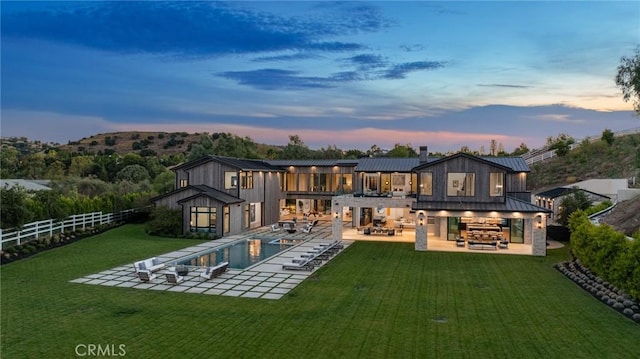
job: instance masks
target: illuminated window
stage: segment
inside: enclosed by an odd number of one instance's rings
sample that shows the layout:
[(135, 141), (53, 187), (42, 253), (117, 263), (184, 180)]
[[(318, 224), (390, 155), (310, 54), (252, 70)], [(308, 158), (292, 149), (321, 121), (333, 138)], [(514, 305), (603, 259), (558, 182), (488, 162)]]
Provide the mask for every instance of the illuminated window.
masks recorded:
[(182, 188), (187, 187), (188, 185), (188, 179), (181, 179), (179, 183), (179, 187)]
[(432, 172), (421, 172), (420, 175), (420, 195), (428, 196), (432, 196), (433, 194), (433, 177)]
[(253, 187), (253, 172), (249, 171), (247, 172), (241, 172), (240, 176), (241, 182), (241, 188), (244, 189), (252, 189)]
[(215, 207), (191, 207), (190, 224), (190, 232), (216, 232), (216, 223), (217, 215)]
[(490, 173), (490, 196), (502, 196), (503, 194), (504, 178), (504, 174), (502, 173)]
[(475, 173), (454, 173), (452, 172), (447, 174), (447, 196), (475, 196)]

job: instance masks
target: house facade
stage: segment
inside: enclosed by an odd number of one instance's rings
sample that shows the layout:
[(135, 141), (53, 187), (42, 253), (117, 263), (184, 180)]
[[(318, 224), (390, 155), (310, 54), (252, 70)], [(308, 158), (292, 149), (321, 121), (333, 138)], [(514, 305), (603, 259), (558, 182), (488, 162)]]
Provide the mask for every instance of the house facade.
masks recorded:
[(429, 240), (452, 241), (462, 238), (469, 238), (475, 230), (492, 228), (511, 243), (520, 243), (530, 245), (532, 255), (546, 255), (546, 217), (550, 210), (531, 203), (531, 194), (526, 187), (526, 178), (529, 168), (521, 157), (479, 157), (461, 153), (446, 157), (428, 157), (426, 147), (420, 147), (420, 158), (363, 158), (355, 160), (247, 160), (210, 156), (175, 167), (177, 189), (155, 199), (155, 204), (181, 209), (183, 214), (183, 229), (184, 233), (204, 231), (222, 235), (238, 233), (250, 228), (277, 223), (281, 216), (311, 214), (331, 220), (334, 239), (341, 239), (345, 224), (355, 227), (380, 226), (395, 227), (415, 232), (415, 250), (429, 250)]

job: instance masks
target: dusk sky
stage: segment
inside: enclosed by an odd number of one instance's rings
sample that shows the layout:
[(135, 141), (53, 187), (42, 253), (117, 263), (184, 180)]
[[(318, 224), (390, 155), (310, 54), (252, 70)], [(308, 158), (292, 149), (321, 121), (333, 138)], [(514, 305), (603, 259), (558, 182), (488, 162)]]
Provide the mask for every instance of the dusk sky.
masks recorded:
[(262, 143), (286, 145), (289, 135), (297, 134), (312, 149), (334, 145), (344, 149), (392, 148), (395, 143), (429, 146), (430, 151), (488, 148), (492, 138), (511, 151), (523, 142), (531, 148), (542, 147), (547, 137), (565, 133), (577, 138), (600, 134), (606, 127), (615, 131), (640, 127), (640, 118), (633, 115), (632, 104), (624, 102), (614, 80), (621, 56), (632, 56), (640, 41), (640, 4), (636, 2), (550, 2), (306, 2), (156, 2), (1, 2), (1, 135), (64, 143), (99, 133), (122, 131), (230, 132)]

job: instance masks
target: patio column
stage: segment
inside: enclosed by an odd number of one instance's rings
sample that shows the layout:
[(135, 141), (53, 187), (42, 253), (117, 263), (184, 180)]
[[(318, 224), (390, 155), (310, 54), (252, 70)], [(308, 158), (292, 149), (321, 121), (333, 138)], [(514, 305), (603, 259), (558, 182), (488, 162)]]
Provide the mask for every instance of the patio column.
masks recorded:
[(332, 210), (330, 215), (332, 216), (332, 240), (342, 240), (342, 233), (343, 223), (342, 219), (343, 215), (343, 208), (341, 202), (336, 200), (332, 200), (332, 207), (331, 205)]
[(427, 216), (425, 212), (419, 211), (417, 214), (417, 220), (415, 228), (415, 251), (427, 251)]
[(546, 256), (546, 216), (542, 215), (537, 215), (533, 220), (527, 221), (531, 223), (532, 231), (532, 255), (537, 256)]

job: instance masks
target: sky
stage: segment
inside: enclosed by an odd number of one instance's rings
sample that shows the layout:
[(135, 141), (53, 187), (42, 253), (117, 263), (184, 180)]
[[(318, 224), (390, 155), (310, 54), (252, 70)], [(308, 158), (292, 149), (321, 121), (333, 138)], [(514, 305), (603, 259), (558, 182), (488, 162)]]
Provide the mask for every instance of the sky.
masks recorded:
[(640, 117), (634, 116), (632, 104), (624, 102), (614, 80), (621, 56), (632, 56), (640, 41), (640, 6), (637, 1), (615, 2), (580, 1), (408, 2), (391, 1), (321, 2), (297, 1), (177, 2), (1, 1), (1, 136), (22, 136), (46, 142), (66, 143), (99, 133), (121, 131), (226, 132), (249, 137), (259, 143), (287, 145), (290, 135), (298, 135), (312, 150), (333, 145), (343, 149), (393, 148), (395, 144), (429, 147), (430, 151), (489, 148), (490, 140), (497, 140), (509, 152), (523, 143), (532, 149), (543, 145), (548, 137), (566, 133), (577, 139), (600, 134), (605, 129), (616, 131), (640, 127)]

